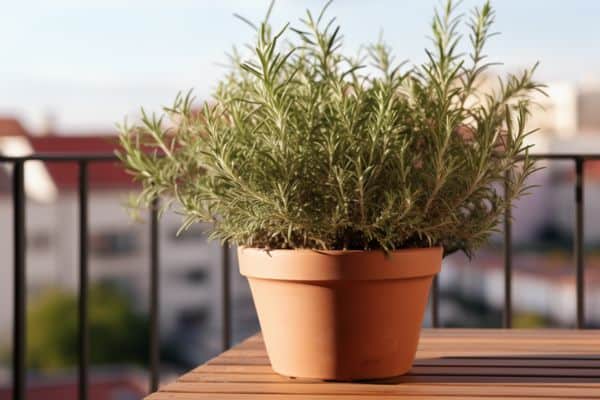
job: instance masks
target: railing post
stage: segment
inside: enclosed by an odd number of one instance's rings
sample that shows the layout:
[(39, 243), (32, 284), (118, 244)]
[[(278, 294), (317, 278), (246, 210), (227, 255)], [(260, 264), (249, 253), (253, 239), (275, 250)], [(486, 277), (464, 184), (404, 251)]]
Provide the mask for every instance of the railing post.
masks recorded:
[(503, 327), (508, 329), (512, 328), (512, 205), (510, 201), (508, 190), (508, 179), (510, 179), (510, 172), (507, 172), (505, 176), (505, 186), (504, 193), (506, 204), (506, 209), (504, 215), (504, 298)]
[(159, 324), (160, 320), (159, 309), (159, 237), (159, 230), (158, 211), (160, 206), (159, 199), (155, 198), (151, 204), (150, 215), (150, 310), (150, 337), (149, 344), (150, 366), (150, 392), (154, 392), (158, 390), (160, 379), (160, 337)]
[(78, 198), (79, 204), (79, 287), (78, 310), (78, 390), (79, 400), (88, 400), (89, 368), (89, 327), (88, 304), (89, 302), (88, 293), (89, 280), (88, 271), (88, 162), (82, 159), (79, 163), (79, 180), (78, 184), (79, 194)]
[(229, 349), (231, 340), (230, 335), (230, 324), (231, 320), (230, 309), (230, 277), (229, 246), (226, 241), (222, 246), (221, 268), (222, 276), (221, 296), (222, 312), (222, 345), (223, 351)]
[(437, 274), (433, 279), (431, 291), (430, 303), (431, 311), (431, 323), (433, 328), (439, 328), (439, 279)]
[(26, 217), (25, 213), (26, 203), (24, 181), (24, 160), (18, 160), (14, 162), (13, 175), (13, 210), (14, 214), (13, 227), (14, 236), (13, 240), (14, 244), (14, 310), (13, 341), (13, 400), (24, 400), (26, 387), (26, 355), (25, 351), (26, 347)]
[(584, 302), (585, 298), (584, 281), (584, 235), (584, 203), (583, 180), (583, 169), (584, 159), (581, 157), (576, 157), (575, 161), (576, 165), (575, 199), (576, 205), (575, 225), (574, 246), (576, 269), (576, 292), (577, 314), (577, 328), (581, 329), (585, 328), (585, 306)]

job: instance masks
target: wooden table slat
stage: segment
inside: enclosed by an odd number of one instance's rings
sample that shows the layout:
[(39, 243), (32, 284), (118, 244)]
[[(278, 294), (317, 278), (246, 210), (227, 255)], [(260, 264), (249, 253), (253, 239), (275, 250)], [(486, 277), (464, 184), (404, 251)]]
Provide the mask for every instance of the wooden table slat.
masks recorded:
[(407, 375), (384, 380), (364, 382), (325, 382), (314, 380), (287, 378), (272, 372), (261, 335), (255, 335), (205, 364), (179, 377), (177, 381), (161, 387), (160, 391), (147, 397), (148, 400), (229, 399), (321, 399), (325, 400), (340, 399), (348, 400), (369, 397), (380, 399), (396, 398), (425, 400), (464, 399), (471, 400), (489, 398), (516, 399), (600, 399), (600, 332), (591, 330), (496, 330), (434, 329), (423, 331), (414, 366)]
[[(307, 399), (314, 400), (363, 400), (367, 397), (363, 395), (353, 395), (341, 397), (337, 395), (311, 395), (308, 397), (302, 394), (254, 394), (192, 393), (160, 393), (160, 392), (145, 398), (148, 400), (203, 400), (207, 399), (214, 400), (299, 400)], [(502, 395), (498, 396), (491, 394), (476, 396), (462, 396), (458, 397), (454, 395), (426, 396), (415, 396), (409, 395), (400, 397), (403, 400), (424, 400), (428, 399), (441, 400), (478, 400), (501, 399), (507, 399), (508, 397)], [(586, 397), (538, 396), (532, 397), (536, 400), (579, 399), (597, 399), (597, 396), (591, 395)], [(377, 395), (374, 399), (381, 400), (399, 400), (398, 396)], [(532, 400), (531, 396), (517, 396), (509, 398), (512, 400)]]

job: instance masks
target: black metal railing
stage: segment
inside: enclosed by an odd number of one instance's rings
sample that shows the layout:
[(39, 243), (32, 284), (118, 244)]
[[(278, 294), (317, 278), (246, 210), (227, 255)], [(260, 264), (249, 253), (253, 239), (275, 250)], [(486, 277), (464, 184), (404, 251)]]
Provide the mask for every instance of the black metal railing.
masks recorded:
[[(29, 161), (39, 161), (53, 163), (76, 163), (78, 170), (78, 234), (79, 244), (78, 261), (79, 265), (78, 292), (78, 396), (80, 400), (87, 400), (89, 387), (89, 337), (88, 292), (89, 278), (88, 267), (89, 253), (88, 244), (89, 234), (88, 221), (89, 163), (118, 162), (117, 156), (110, 154), (88, 154), (82, 155), (60, 154), (35, 154), (27, 156), (17, 157), (0, 155), (0, 163), (13, 165), (12, 184), (13, 197), (14, 267), (14, 304), (12, 382), (13, 399), (24, 400), (26, 388), (26, 225), (25, 164)], [(149, 234), (150, 238), (149, 255), (150, 259), (149, 312), (150, 317), (149, 332), (149, 392), (158, 390), (160, 375), (159, 286), (159, 227), (158, 212), (159, 202), (157, 198), (150, 209)], [(230, 347), (230, 312), (229, 255), (226, 247), (223, 247), (222, 258), (222, 299), (223, 303), (222, 314), (223, 323), (222, 334), (222, 346), (224, 350)]]
[[(78, 164), (79, 250), (78, 347), (78, 391), (80, 400), (88, 400), (89, 376), (89, 337), (88, 292), (88, 202), (89, 182), (88, 169), (90, 163), (114, 162), (118, 160), (114, 154), (87, 154), (83, 155), (61, 154), (35, 154), (27, 156), (0, 156), (0, 163), (12, 164), (14, 255), (14, 313), (13, 336), (13, 399), (25, 400), (26, 381), (25, 344), (26, 332), (26, 204), (24, 167), (27, 161), (57, 162), (69, 162)], [(149, 310), (150, 316), (149, 349), (150, 393), (157, 390), (160, 376), (159, 285), (159, 227), (158, 214), (159, 200), (155, 199), (150, 210), (149, 234), (150, 238), (150, 263)], [(584, 285), (583, 215), (584, 211), (583, 180), (584, 162), (591, 160), (600, 160), (600, 155), (584, 154), (540, 154), (533, 157), (539, 160), (565, 160), (574, 162), (576, 175), (575, 192), (576, 213), (575, 220), (574, 253), (576, 269), (577, 329), (585, 328)], [(504, 307), (503, 326), (510, 329), (512, 325), (512, 222), (510, 208), (504, 217)], [(231, 339), (230, 282), (230, 260), (227, 246), (223, 246), (222, 257), (222, 286), (221, 290), (222, 312), (222, 345), (224, 350), (229, 348)], [(431, 321), (433, 327), (439, 327), (439, 284), (436, 276), (431, 293)]]
[[(576, 285), (576, 329), (585, 329), (585, 289), (584, 285), (585, 279), (584, 255), (584, 165), (586, 161), (600, 160), (600, 154), (536, 154), (531, 157), (540, 160), (572, 161), (574, 164), (576, 177), (574, 190), (575, 208), (574, 233), (574, 244), (573, 249), (575, 265)], [(512, 247), (512, 222), (511, 207), (508, 207), (504, 217), (504, 246), (503, 250), (504, 266), (504, 291), (503, 328), (512, 328), (512, 262), (513, 258)], [(431, 319), (433, 327), (439, 327), (439, 285), (437, 276), (434, 280), (431, 295)]]

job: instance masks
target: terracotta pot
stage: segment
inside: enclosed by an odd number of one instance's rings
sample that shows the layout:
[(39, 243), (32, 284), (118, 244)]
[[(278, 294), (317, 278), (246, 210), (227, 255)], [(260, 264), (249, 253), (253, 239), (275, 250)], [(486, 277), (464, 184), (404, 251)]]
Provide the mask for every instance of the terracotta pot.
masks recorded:
[(241, 273), (248, 278), (267, 350), (273, 369), (281, 375), (332, 380), (356, 380), (380, 378), (401, 375), (409, 370), (414, 359), (431, 282), (441, 268), (442, 248), (396, 250), (387, 257), (381, 251), (346, 251), (276, 250), (268, 252), (259, 249), (239, 248), (238, 254)]

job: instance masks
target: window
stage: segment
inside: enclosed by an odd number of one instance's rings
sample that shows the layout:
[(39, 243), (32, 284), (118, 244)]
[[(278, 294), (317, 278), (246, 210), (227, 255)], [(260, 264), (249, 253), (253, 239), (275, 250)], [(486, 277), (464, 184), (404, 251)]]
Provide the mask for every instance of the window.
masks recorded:
[(136, 252), (139, 246), (137, 234), (131, 231), (107, 231), (103, 232), (92, 233), (90, 237), (90, 249), (93, 254), (100, 257), (113, 257), (130, 255)]
[(206, 307), (200, 307), (196, 308), (190, 308), (181, 310), (177, 318), (177, 327), (183, 332), (191, 332), (195, 329), (200, 329), (207, 323), (207, 319), (209, 315), (209, 312)]
[(209, 276), (209, 269), (205, 266), (195, 266), (193, 267), (187, 268), (183, 274), (184, 279), (188, 282), (193, 283), (201, 283), (207, 280)]
[(31, 250), (36, 251), (45, 251), (50, 248), (51, 240), (50, 234), (47, 232), (34, 232), (29, 234), (27, 238), (27, 245)]

